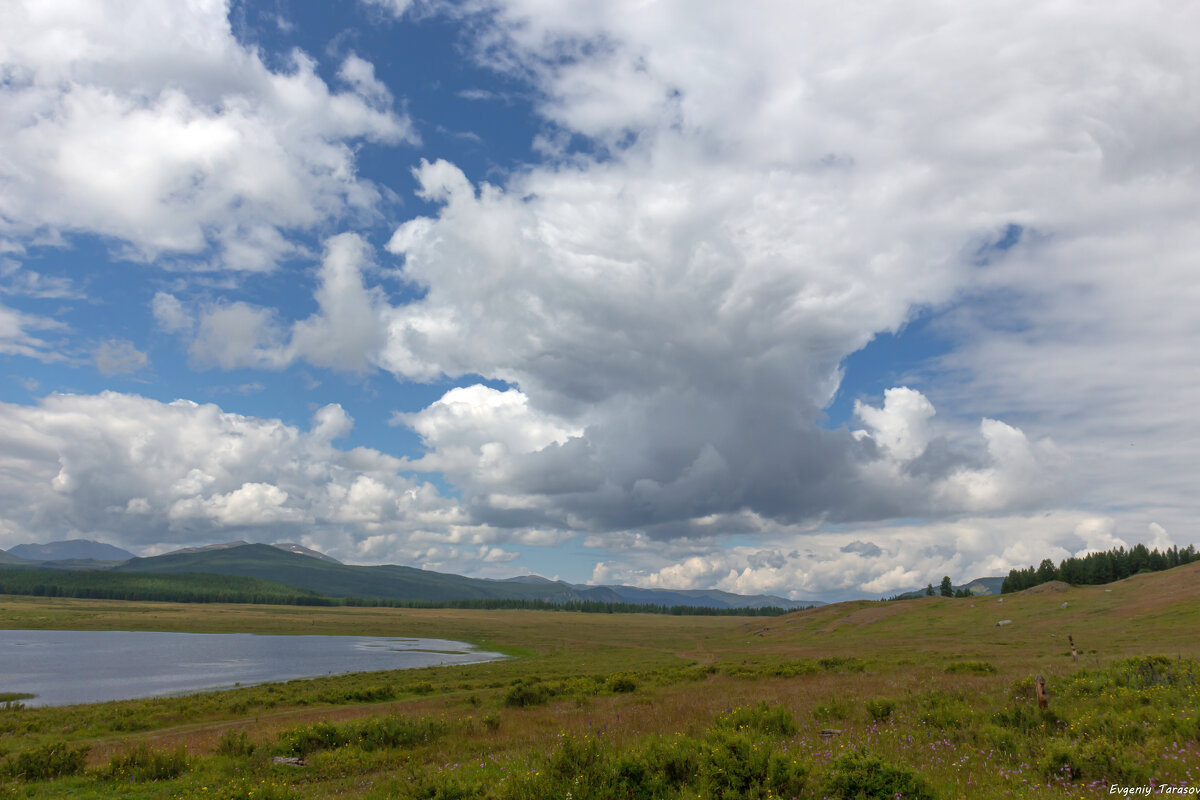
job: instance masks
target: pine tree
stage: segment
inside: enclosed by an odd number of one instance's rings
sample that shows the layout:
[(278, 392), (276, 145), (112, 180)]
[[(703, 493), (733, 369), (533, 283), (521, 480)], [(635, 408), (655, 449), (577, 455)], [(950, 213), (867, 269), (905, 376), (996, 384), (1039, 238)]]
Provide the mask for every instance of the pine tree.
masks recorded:
[(952, 583), (949, 576), (944, 576), (940, 585), (940, 594), (944, 597), (953, 597), (954, 592)]

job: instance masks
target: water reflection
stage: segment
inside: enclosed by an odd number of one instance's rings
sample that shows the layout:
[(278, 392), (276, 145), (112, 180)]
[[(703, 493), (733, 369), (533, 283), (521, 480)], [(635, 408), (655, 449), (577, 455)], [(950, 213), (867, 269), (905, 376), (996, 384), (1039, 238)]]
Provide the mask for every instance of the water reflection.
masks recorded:
[(178, 694), (242, 685), (346, 673), (472, 663), (502, 658), (500, 654), (480, 651), (468, 644), (449, 640), (385, 637), (259, 635), (251, 634), (202, 634), (114, 631), (56, 631), (0, 630), (0, 692), (31, 692), (37, 696), (26, 705), (60, 705)]

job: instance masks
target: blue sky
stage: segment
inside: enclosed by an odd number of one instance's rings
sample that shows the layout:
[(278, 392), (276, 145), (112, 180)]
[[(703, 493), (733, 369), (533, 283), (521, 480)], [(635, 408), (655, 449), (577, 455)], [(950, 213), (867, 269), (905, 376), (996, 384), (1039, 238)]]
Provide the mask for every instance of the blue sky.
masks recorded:
[(693, 3), (389, 0), (108, 5), (64, 2), (10, 3), (0, 22), (0, 544), (92, 537), (147, 554), (226, 540), (297, 541), (353, 563), (399, 563), (492, 578), (533, 571), (562, 579), (826, 598), (878, 596), (951, 577), (958, 581), (1119, 544), (1192, 544), (1197, 505), (1188, 477), (1199, 446), (1196, 296), (1196, 90), (1200, 61), (1186, 39), (1197, 11), (1112, 3), (1098, 16), (1083, 4), (947, 7), (920, 2), (883, 3), (869, 16), (834, 8)]

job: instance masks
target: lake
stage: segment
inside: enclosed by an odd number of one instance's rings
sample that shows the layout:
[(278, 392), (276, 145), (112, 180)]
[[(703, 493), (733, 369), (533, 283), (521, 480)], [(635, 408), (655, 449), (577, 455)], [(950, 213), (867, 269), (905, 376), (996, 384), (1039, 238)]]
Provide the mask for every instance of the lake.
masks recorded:
[(474, 663), (503, 658), (501, 654), (481, 651), (466, 643), (435, 639), (300, 635), (204, 634), (155, 632), (0, 630), (0, 692), (29, 692), (37, 697), (21, 701), (27, 705), (62, 705), (172, 695), (326, 675)]

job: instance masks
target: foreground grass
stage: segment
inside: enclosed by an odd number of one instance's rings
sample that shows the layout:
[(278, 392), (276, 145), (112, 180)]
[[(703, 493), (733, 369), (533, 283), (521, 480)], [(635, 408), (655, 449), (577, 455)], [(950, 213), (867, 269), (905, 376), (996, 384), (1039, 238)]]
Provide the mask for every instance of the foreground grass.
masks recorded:
[[(343, 676), (175, 698), (61, 708), (0, 709), (0, 795), (18, 797), (187, 797), (544, 798), (941, 797), (1100, 797), (1116, 786), (1200, 787), (1200, 644), (1196, 642), (1198, 564), (1105, 587), (1050, 587), (1007, 597), (840, 604), (768, 620), (456, 610), (306, 609), (19, 599), (0, 605), (0, 625), (16, 627), (378, 634), (463, 639), (520, 656), (509, 661), (460, 667)], [(1034, 675), (1044, 674), (1052, 693), (1049, 709), (1038, 710), (1033, 696)], [(304, 758), (305, 766), (275, 764), (274, 756)], [(1081, 648), (1080, 661), (1071, 660), (1067, 632)]]

